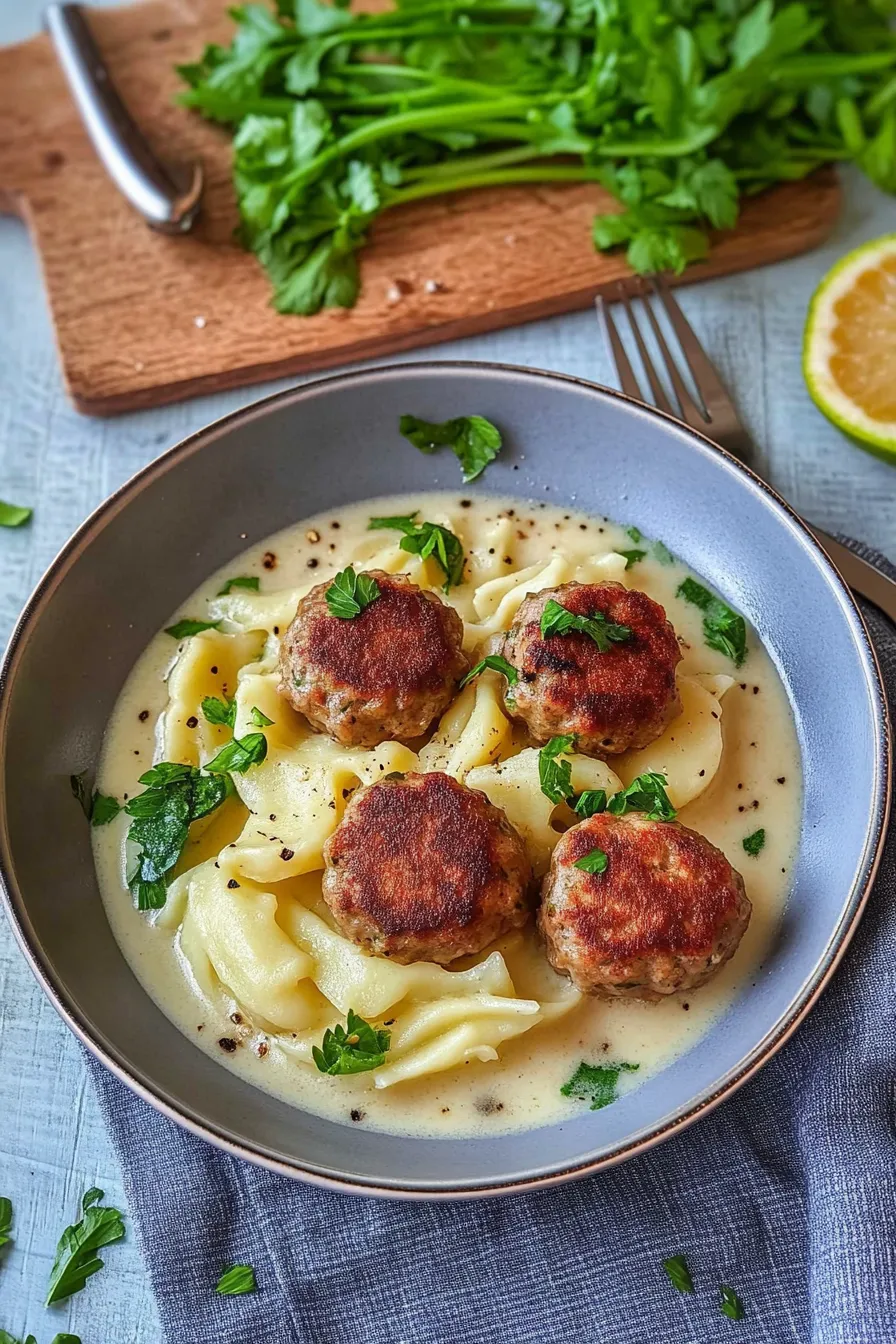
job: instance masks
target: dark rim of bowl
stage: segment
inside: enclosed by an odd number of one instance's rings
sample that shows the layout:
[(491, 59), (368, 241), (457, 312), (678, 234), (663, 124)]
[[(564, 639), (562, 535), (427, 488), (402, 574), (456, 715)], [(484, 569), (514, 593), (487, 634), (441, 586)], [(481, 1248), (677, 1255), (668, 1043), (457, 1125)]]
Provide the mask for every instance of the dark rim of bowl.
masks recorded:
[(229, 426), (266, 414), (269, 409), (347, 384), (400, 376), (419, 370), (508, 375), (568, 384), (632, 406), (672, 425), (726, 459), (786, 515), (807, 542), (817, 562), (831, 581), (867, 653), (869, 687), (877, 704), (876, 802), (868, 824), (861, 870), (821, 958), (791, 1002), (791, 1008), (742, 1061), (714, 1086), (664, 1121), (647, 1127), (611, 1152), (554, 1170), (483, 1182), (389, 1182), (344, 1175), (290, 1161), (214, 1126), (192, 1109), (177, 1102), (141, 1071), (126, 1062), (113, 1042), (91, 1025), (69, 998), (30, 923), (25, 902), (14, 879), (4, 795), (0, 795), (0, 893), (16, 937), (37, 980), (61, 1017), (82, 1043), (131, 1090), (170, 1119), (224, 1151), (280, 1174), (341, 1192), (402, 1199), (467, 1199), (547, 1188), (606, 1169), (646, 1151), (692, 1124), (748, 1081), (788, 1040), (827, 987), (857, 928), (881, 860), (891, 802), (891, 732), (888, 706), (877, 655), (861, 612), (850, 591), (808, 527), (792, 508), (760, 477), (707, 437), (672, 415), (652, 408), (617, 390), (572, 375), (489, 361), (414, 361), (325, 377), (264, 397), (214, 421), (180, 441), (133, 475), (91, 513), (57, 554), (32, 592), (12, 633), (0, 670), (0, 764), (5, 760), (9, 686), (14, 668), (46, 601), (69, 568), (107, 522), (147, 485)]

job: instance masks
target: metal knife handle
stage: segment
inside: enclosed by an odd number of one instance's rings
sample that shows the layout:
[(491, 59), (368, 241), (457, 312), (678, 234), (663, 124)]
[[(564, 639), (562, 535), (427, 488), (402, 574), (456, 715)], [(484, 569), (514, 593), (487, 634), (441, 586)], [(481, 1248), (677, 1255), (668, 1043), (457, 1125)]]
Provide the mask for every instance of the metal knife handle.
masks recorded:
[(896, 582), (831, 536), (820, 529), (810, 525), (811, 530), (844, 580), (855, 592), (869, 600), (896, 624)]
[(113, 83), (78, 4), (53, 4), (46, 9), (43, 20), (90, 139), (114, 184), (151, 227), (170, 234), (189, 231), (199, 209), (203, 181), (202, 164), (170, 165), (159, 161), (134, 122)]

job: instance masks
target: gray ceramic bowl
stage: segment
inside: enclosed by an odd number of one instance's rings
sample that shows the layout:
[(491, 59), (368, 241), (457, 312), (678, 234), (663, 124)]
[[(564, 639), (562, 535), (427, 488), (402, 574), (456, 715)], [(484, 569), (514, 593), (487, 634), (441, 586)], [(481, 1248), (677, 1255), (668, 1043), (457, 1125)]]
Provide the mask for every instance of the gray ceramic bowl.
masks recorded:
[[(436, 1197), (504, 1192), (564, 1180), (625, 1158), (681, 1128), (742, 1083), (787, 1038), (824, 986), (855, 927), (875, 869), (886, 819), (888, 786), (886, 709), (874, 655), (857, 608), (808, 532), (780, 500), (738, 464), (677, 423), (599, 387), (554, 375), (495, 365), (413, 364), (332, 378), (264, 400), (196, 434), (139, 473), (89, 519), (55, 561), (27, 606), (6, 658), (0, 697), (0, 869), (12, 924), (37, 976), (69, 1026), (127, 1084), (174, 1119), (222, 1147), (285, 1173), (357, 1191)], [(475, 410), (502, 425), (509, 447), (472, 490), (536, 497), (622, 518), (658, 536), (738, 607), (758, 631), (788, 687), (806, 768), (804, 818), (793, 891), (777, 943), (757, 982), (687, 1055), (611, 1107), (541, 1131), (472, 1141), (414, 1140), (349, 1129), (290, 1108), (236, 1078), (182, 1036), (147, 996), (127, 966), (107, 925), (95, 880), (87, 827), (69, 792), (69, 775), (95, 763), (110, 711), (136, 657), (174, 608), (210, 573), (248, 545), (309, 514), (375, 495), (460, 485), (453, 455), (422, 456), (397, 436), (397, 418), (405, 410), (436, 420)]]

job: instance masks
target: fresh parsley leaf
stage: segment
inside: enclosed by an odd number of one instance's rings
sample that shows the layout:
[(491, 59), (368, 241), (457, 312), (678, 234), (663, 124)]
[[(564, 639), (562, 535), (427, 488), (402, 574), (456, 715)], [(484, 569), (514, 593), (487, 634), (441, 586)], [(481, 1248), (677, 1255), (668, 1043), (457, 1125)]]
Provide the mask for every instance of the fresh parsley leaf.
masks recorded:
[(724, 1285), (720, 1285), (720, 1310), (723, 1315), (732, 1320), (738, 1321), (744, 1319), (745, 1313), (743, 1302), (733, 1289)]
[(340, 619), (353, 619), (381, 595), (377, 581), (364, 574), (357, 574), (350, 566), (337, 575), (326, 591), (325, 596), (328, 608), (332, 615)]
[(614, 795), (607, 804), (607, 812), (620, 817), (630, 811), (645, 812), (648, 820), (667, 821), (675, 820), (677, 813), (665, 790), (667, 782), (665, 775), (654, 772), (648, 772), (639, 776), (624, 790)]
[(666, 566), (672, 566), (675, 562), (675, 557), (672, 553), (661, 540), (655, 540), (652, 544), (651, 548), (654, 556), (660, 563)]
[(460, 690), (487, 669), (493, 670), (504, 676), (510, 686), (517, 684), (519, 677), (518, 670), (500, 655), (487, 655), (476, 664), (466, 675), (460, 683)]
[(463, 481), (467, 483), (477, 478), (497, 456), (502, 447), (502, 436), (497, 427), (486, 418), (476, 415), (459, 417), (443, 422), (429, 422), (412, 415), (406, 414), (400, 417), (399, 432), (423, 453), (431, 453), (444, 446), (450, 446), (461, 463)]
[(574, 866), (579, 869), (591, 875), (599, 875), (606, 871), (608, 864), (608, 855), (599, 848), (595, 847), (587, 854), (575, 861)]
[(749, 836), (744, 838), (742, 842), (744, 851), (751, 856), (758, 856), (765, 844), (766, 840), (766, 833), (764, 828), (761, 828)]
[(554, 804), (558, 804), (572, 797), (574, 792), (571, 781), (571, 763), (567, 760), (557, 760), (560, 756), (575, 750), (575, 737), (571, 735), (554, 736), (540, 749), (538, 761), (540, 787), (543, 794)]
[(740, 667), (746, 656), (746, 625), (744, 619), (723, 601), (689, 576), (682, 582), (676, 594), (703, 612), (703, 635), (708, 646), (724, 654), (732, 660), (736, 667)]
[(227, 579), (217, 596), (224, 596), (229, 594), (235, 589), (243, 589), (254, 592), (259, 592), (260, 579), (256, 576), (238, 576)]
[(636, 1072), (640, 1065), (623, 1062), (610, 1064), (592, 1065), (583, 1061), (579, 1065), (572, 1077), (560, 1090), (562, 1095), (576, 1099), (589, 1101), (591, 1110), (601, 1109), (617, 1101), (619, 1076), (625, 1072)]
[(267, 753), (267, 739), (263, 733), (251, 733), (242, 738), (235, 738), (224, 747), (204, 768), (208, 774), (219, 775), (234, 773), (244, 773), (253, 766), (263, 763)]
[(553, 599), (549, 599), (543, 609), (540, 621), (540, 632), (543, 639), (577, 633), (588, 635), (595, 643), (602, 654), (608, 652), (613, 644), (628, 641), (633, 634), (629, 627), (610, 622), (602, 612), (596, 611), (590, 616), (581, 616), (569, 611)]
[(209, 814), (225, 800), (231, 788), (229, 779), (204, 774), (194, 767), (172, 762), (161, 762), (139, 777), (146, 789), (126, 802), (124, 809), (132, 819), (128, 833), (129, 848), (136, 849), (136, 860), (127, 880), (140, 911), (162, 908), (166, 901), (169, 875), (179, 860), (187, 841), (191, 822)]
[(312, 1051), (314, 1061), (319, 1071), (332, 1075), (351, 1074), (373, 1070), (383, 1065), (392, 1034), (387, 1030), (375, 1028), (352, 1010), (348, 1010), (346, 1028), (337, 1023), (335, 1028), (326, 1030), (320, 1048), (315, 1046)]
[(84, 1288), (88, 1279), (104, 1266), (96, 1254), (101, 1248), (123, 1238), (125, 1230), (122, 1214), (118, 1210), (100, 1204), (104, 1192), (93, 1189), (82, 1200), (82, 1216), (78, 1222), (66, 1228), (60, 1238), (50, 1276), (46, 1306), (61, 1301)]
[(6, 1197), (0, 1197), (0, 1247), (9, 1243), (12, 1239), (11, 1235), (13, 1216), (13, 1206), (11, 1200)]
[(626, 560), (625, 570), (627, 570), (637, 563), (644, 559), (646, 555), (646, 551), (639, 549), (624, 550), (619, 552)]
[(165, 632), (178, 641), (210, 629), (218, 629), (221, 622), (196, 620), (188, 618), (184, 618), (170, 627), (165, 627)]
[(91, 824), (95, 827), (107, 824), (116, 818), (122, 810), (122, 805), (114, 797), (94, 792), (90, 817)]
[(627, 536), (636, 544), (640, 543), (643, 539), (643, 535), (639, 529), (636, 526), (632, 525), (625, 529)]
[(694, 1286), (691, 1274), (686, 1259), (684, 1255), (676, 1255), (663, 1260), (662, 1265), (672, 1285), (681, 1293), (694, 1293)]
[(70, 785), (72, 793), (93, 826), (103, 825), (113, 820), (121, 810), (121, 806), (115, 798), (100, 794), (95, 788), (92, 792), (86, 784), (87, 770), (70, 776)]
[(407, 516), (379, 517), (369, 519), (368, 530), (388, 529), (402, 531), (404, 535), (399, 545), (406, 552), (419, 555), (424, 560), (432, 554), (446, 575), (444, 592), (462, 582), (465, 563), (463, 547), (458, 537), (447, 528), (431, 522), (417, 523), (415, 514)]
[(255, 1290), (256, 1284), (254, 1269), (247, 1265), (235, 1265), (223, 1271), (216, 1286), (216, 1292), (222, 1295), (233, 1296), (246, 1294)]
[(216, 697), (204, 697), (201, 702), (202, 714), (211, 725), (227, 726), (233, 729), (236, 716), (236, 699), (223, 700)]
[(602, 789), (586, 790), (579, 794), (572, 805), (574, 810), (579, 816), (586, 818), (604, 812), (607, 806), (607, 791)]
[(10, 528), (16, 528), (28, 522), (33, 515), (33, 510), (27, 507), (19, 506), (0, 500), (0, 526)]
[[(82, 1344), (80, 1337), (65, 1331), (54, 1336), (50, 1344)], [(29, 1340), (25, 1340), (25, 1344), (29, 1344), (30, 1339), (32, 1344), (36, 1344), (33, 1336), (29, 1336)]]
[(273, 725), (274, 721), (263, 713), (257, 706), (253, 706), (250, 711), (250, 719), (253, 725), (260, 728)]

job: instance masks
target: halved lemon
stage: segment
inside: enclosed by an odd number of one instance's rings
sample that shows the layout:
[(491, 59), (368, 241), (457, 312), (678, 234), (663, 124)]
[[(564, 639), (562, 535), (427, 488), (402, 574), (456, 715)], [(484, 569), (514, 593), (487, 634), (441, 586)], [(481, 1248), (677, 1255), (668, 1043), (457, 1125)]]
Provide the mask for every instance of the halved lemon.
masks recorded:
[(810, 305), (804, 337), (803, 371), (811, 396), (825, 415), (866, 448), (896, 465), (896, 234), (891, 234), (854, 250), (829, 272), (816, 290)]

